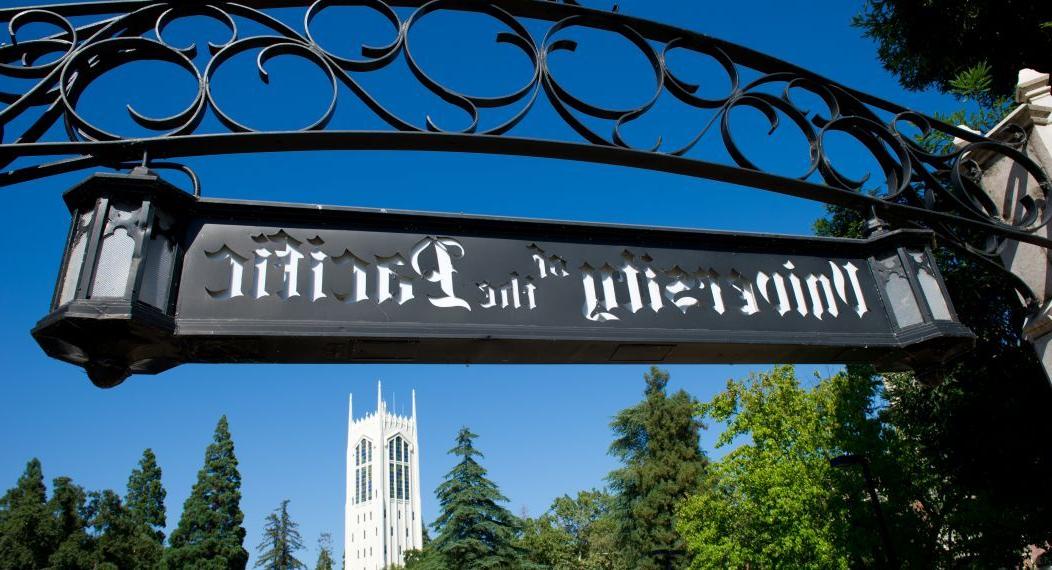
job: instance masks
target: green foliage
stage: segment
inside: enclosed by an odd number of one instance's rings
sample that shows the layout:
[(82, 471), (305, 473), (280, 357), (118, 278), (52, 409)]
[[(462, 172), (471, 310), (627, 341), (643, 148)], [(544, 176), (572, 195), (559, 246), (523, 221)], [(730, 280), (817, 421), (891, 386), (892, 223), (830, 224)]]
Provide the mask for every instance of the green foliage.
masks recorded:
[(628, 567), (644, 569), (685, 567), (686, 563), (686, 545), (673, 524), (674, 511), (677, 504), (701, 488), (707, 460), (699, 445), (699, 431), (703, 426), (695, 416), (696, 401), (682, 389), (671, 396), (666, 394), (669, 374), (653, 366), (644, 376), (646, 384), (644, 400), (639, 404), (621, 411), (610, 424), (616, 436), (609, 451), (622, 462), (623, 467), (612, 472), (608, 478), (615, 497), (613, 512), (619, 544)]
[(257, 547), (260, 556), (253, 567), (269, 570), (286, 570), (307, 569), (306, 565), (294, 557), (295, 553), (303, 547), (302, 539), (298, 531), (298, 523), (293, 522), (288, 513), (288, 499), (282, 501), (281, 506), (267, 516), (263, 539)]
[(436, 490), (441, 512), (432, 525), (437, 534), (429, 546), (440, 555), (446, 567), (466, 570), (514, 567), (520, 555), (514, 540), (520, 524), (509, 511), (499, 504), (507, 501), (493, 482), (486, 478), (486, 470), (476, 461), (483, 456), (474, 446), (476, 436), (465, 426), (458, 433), (455, 447), (448, 453), (460, 457), (460, 461), (447, 475)]
[(41, 568), (47, 566), (49, 557), (55, 546), (56, 539), (51, 514), (48, 508), (41, 464), (35, 457), (28, 462), (24, 472), (19, 478), (15, 487), (7, 491), (0, 501), (0, 569)]
[(89, 536), (87, 531), (88, 519), (92, 514), (86, 504), (88, 495), (68, 477), (59, 477), (53, 480), (53, 492), (48, 504), (56, 525), (56, 549), (49, 557), (50, 567), (68, 569), (82, 569), (95, 568), (98, 562), (96, 551), (97, 546), (95, 537)]
[(843, 237), (859, 239), (864, 237), (865, 219), (854, 210), (838, 206), (826, 205), (827, 217), (814, 221), (813, 228), (816, 235), (827, 237)]
[(526, 518), (520, 542), (529, 562), (544, 568), (560, 570), (615, 570), (626, 569), (617, 545), (616, 528), (612, 515), (613, 497), (604, 491), (580, 491), (575, 498), (565, 495), (556, 499), (546, 513), (535, 519)]
[[(1021, 336), (1025, 311), (1006, 278), (964, 255), (945, 250), (936, 250), (936, 258), (958, 316), (977, 336), (976, 348), (949, 363), (941, 383), (935, 388), (918, 381), (913, 374), (888, 375), (881, 400), (888, 402), (880, 417), (893, 456), (874, 468), (888, 483), (889, 492), (901, 493), (903, 501), (918, 507), (922, 521), (906, 514), (900, 528), (899, 549), (928, 544), (929, 568), (971, 564), (983, 566), (1014, 566), (1028, 544), (1043, 544), (1052, 534), (1052, 505), (1034, 498), (1052, 477), (1052, 452), (1046, 442), (1052, 438), (1052, 426), (1043, 419), (1052, 400), (1049, 384), (1031, 346)], [(851, 211), (830, 207), (830, 217), (815, 229), (835, 234), (852, 228), (860, 216)]]
[[(949, 114), (935, 113), (932, 117), (944, 123), (955, 126), (966, 126), (973, 130), (980, 132), (987, 132), (999, 123), (1008, 113), (1012, 107), (1012, 101), (1007, 98), (995, 98), (972, 109), (963, 108)], [(949, 154), (956, 151), (953, 145), (953, 137), (932, 128), (926, 135), (916, 138), (920, 144), (931, 152), (938, 154)]]
[(405, 552), (404, 557), (404, 570), (446, 570), (447, 566), (445, 564), (443, 556), (436, 549), (426, 546), (421, 550), (410, 550)]
[[(963, 253), (938, 248), (935, 256), (959, 318), (978, 336), (975, 349), (948, 363), (942, 383), (934, 389), (921, 383), (912, 374), (888, 375), (882, 400), (888, 404), (881, 414), (885, 459), (874, 463), (874, 470), (887, 482), (886, 493), (899, 495), (898, 502), (912, 505), (908, 511), (900, 508), (896, 544), (932, 568), (971, 565), (991, 567), (1016, 565), (1028, 544), (1044, 544), (1052, 534), (1052, 505), (1034, 498), (1052, 476), (1052, 451), (1046, 443), (1052, 438), (1052, 427), (1044, 419), (1052, 397), (1047, 379), (1031, 347), (1021, 335), (1026, 312), (1006, 278)], [(1010, 108), (1006, 99), (980, 101), (978, 112), (961, 111), (939, 118), (951, 124), (965, 123), (988, 131)], [(862, 216), (852, 211), (830, 206), (828, 217), (815, 223), (816, 234), (843, 237), (861, 237)], [(949, 137), (932, 135), (919, 141), (931, 152), (947, 152)], [(957, 86), (962, 94), (984, 83), (973, 76)]]
[(240, 490), (241, 478), (237, 468), (238, 464), (226, 417), (222, 416), (217, 425), (213, 441), (206, 450), (204, 464), (186, 501), (180, 521), (170, 538), (170, 546), (161, 562), (163, 567), (173, 569), (201, 568), (206, 569), (243, 569), (247, 564), (248, 554), (243, 546), (245, 531), (242, 525), (243, 515), (240, 509)]
[(827, 458), (838, 452), (837, 382), (823, 382), (810, 392), (801, 387), (791, 366), (780, 366), (768, 373), (753, 374), (746, 382), (729, 380), (725, 390), (698, 408), (703, 417), (728, 424), (717, 440), (717, 448), (743, 442), (711, 467), (711, 488), (690, 498), (678, 510), (677, 525), (693, 556), (692, 568), (851, 568), (840, 522), (845, 518), (843, 496), (835, 484)]
[(319, 555), (315, 565), (315, 570), (334, 570), (335, 564), (333, 557), (332, 536), (328, 533), (322, 533), (318, 541)]
[[(163, 549), (161, 539), (154, 530), (122, 503), (120, 496), (109, 490), (87, 493), (66, 476), (54, 479), (52, 497), (47, 501), (39, 461), (32, 460), (15, 488), (8, 491), (0, 502), (0, 568), (54, 568), (58, 569), (131, 570), (156, 568)], [(158, 480), (152, 491), (163, 498), (164, 492), (159, 486), (159, 471), (155, 463), (146, 462), (146, 472), (156, 471)], [(134, 481), (141, 473), (131, 476)], [(163, 518), (163, 501), (160, 506)]]
[(917, 90), (934, 87), (948, 93), (953, 90), (955, 81), (967, 75), (969, 70), (984, 65), (990, 70), (990, 91), (994, 97), (1011, 96), (1015, 85), (1017, 72), (1023, 68), (1043, 69), (1048, 67), (1052, 50), (1052, 35), (1041, 25), (1052, 17), (1052, 9), (1048, 2), (1025, 0), (867, 0), (852, 23), (877, 43), (879, 57), (885, 68), (898, 77), (904, 87)]
[[(90, 525), (96, 537), (96, 555), (100, 568), (111, 569), (144, 569), (155, 567), (156, 557), (151, 561), (141, 559), (139, 550), (141, 546), (139, 540), (141, 528), (122, 502), (120, 496), (110, 490), (91, 494), (89, 510), (92, 514)], [(150, 554), (156, 556), (155, 551)]]
[(924, 448), (911, 428), (924, 426), (900, 421), (903, 391), (914, 396), (931, 392), (905, 373), (876, 377), (865, 367), (854, 367), (818, 382), (809, 391), (800, 385), (791, 367), (781, 367), (743, 382), (730, 381), (726, 390), (701, 407), (702, 414), (716, 421), (726, 421), (728, 427), (717, 442), (721, 447), (745, 441), (712, 467), (712, 488), (686, 501), (679, 510), (677, 524), (689, 544), (695, 568), (730, 567), (852, 568), (882, 566), (887, 555), (859, 467), (829, 468), (828, 459), (845, 453), (863, 457), (870, 463), (882, 509), (900, 566), (916, 569), (1013, 566), (1010, 551), (973, 551), (978, 535), (964, 540), (958, 515), (972, 512), (975, 489), (957, 489), (958, 481), (939, 464), (938, 454)]
[(991, 75), (992, 70), (989, 64), (985, 60), (977, 64), (961, 71), (953, 78), (949, 82), (950, 93), (951, 92), (965, 98), (972, 98), (983, 97), (992, 91), (993, 83), (993, 79)]
[(127, 487), (126, 503), (129, 512), (135, 521), (148, 529), (156, 538), (158, 543), (162, 543), (164, 539), (164, 529), (166, 525), (166, 511), (164, 503), (167, 494), (162, 483), (162, 472), (156, 461), (156, 457), (151, 449), (145, 449), (137, 467), (130, 475)]
[(134, 544), (133, 548), (136, 558), (142, 567), (149, 568), (156, 566), (163, 554), (164, 530), (166, 523), (166, 509), (164, 504), (166, 493), (161, 480), (162, 472), (151, 449), (145, 449), (137, 467), (129, 477), (125, 502), (127, 514), (134, 528), (133, 538)]
[(518, 542), (523, 551), (525, 558), (531, 563), (543, 568), (561, 570), (576, 567), (577, 560), (573, 552), (573, 537), (563, 529), (558, 527), (547, 513), (538, 518), (522, 517), (522, 532)]

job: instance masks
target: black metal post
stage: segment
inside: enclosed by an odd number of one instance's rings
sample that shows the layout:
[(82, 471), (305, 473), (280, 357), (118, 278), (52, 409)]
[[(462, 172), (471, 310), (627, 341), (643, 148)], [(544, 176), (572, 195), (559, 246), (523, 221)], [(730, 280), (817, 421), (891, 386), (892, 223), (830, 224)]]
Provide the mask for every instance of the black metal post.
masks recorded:
[(844, 467), (852, 465), (861, 465), (866, 485), (866, 489), (869, 494), (875, 517), (877, 521), (886, 560), (888, 568), (896, 569), (900, 567), (893, 545), (888, 527), (881, 506), (874, 479), (871, 472), (868, 458), (864, 456), (845, 454), (829, 460), (831, 467)]

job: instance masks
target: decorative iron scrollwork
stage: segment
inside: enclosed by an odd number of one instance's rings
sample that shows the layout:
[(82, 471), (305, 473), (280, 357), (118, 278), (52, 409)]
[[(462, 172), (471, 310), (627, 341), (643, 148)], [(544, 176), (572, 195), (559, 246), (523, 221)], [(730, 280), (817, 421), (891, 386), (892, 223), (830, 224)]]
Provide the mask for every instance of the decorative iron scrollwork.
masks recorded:
[[(946, 243), (991, 261), (1008, 238), (1050, 247), (1052, 242), (1036, 233), (1052, 216), (1044, 201), (1052, 185), (1047, 174), (1025, 154), (1026, 132), (1009, 129), (1007, 140), (992, 140), (846, 87), (782, 61), (712, 37), (618, 13), (584, 7), (572, 0), (313, 0), (204, 1), (199, 3), (116, 0), (0, 10), (0, 21), (7, 21), (11, 43), (0, 46), (0, 76), (25, 87), (0, 94), (0, 186), (91, 167), (127, 168), (142, 161), (155, 168), (176, 168), (190, 175), (197, 192), (198, 180), (179, 160), (199, 155), (300, 150), (408, 149), (475, 152), (564, 158), (645, 168), (746, 185), (858, 209), (898, 225), (934, 228)], [(430, 15), (443, 11), (466, 12), (488, 18), (502, 28), (495, 41), (513, 47), (527, 59), (529, 69), (518, 85), (501, 94), (484, 96), (462, 93), (427, 73), (414, 51), (413, 30)], [(320, 71), (326, 79), (325, 109), (301, 128), (292, 132), (256, 129), (214, 95), (218, 72), (234, 58), (254, 52), (260, 81), (269, 81), (268, 62), (278, 56), (295, 56)], [(97, 124), (78, 109), (90, 85), (110, 70), (140, 61), (164, 62), (186, 74), (197, 87), (183, 108), (166, 116), (151, 116), (129, 105), (126, 110), (134, 124), (151, 134), (129, 137)], [(625, 40), (642, 56), (652, 76), (653, 91), (641, 102), (627, 106), (599, 104), (573, 94), (550, 63), (555, 54), (575, 51), (579, 44), (567, 34), (575, 28), (607, 32)], [(800, 132), (808, 146), (807, 167), (797, 177), (786, 177), (760, 168), (734, 136), (732, 109), (751, 108), (767, 119), (771, 133), (785, 125)], [(457, 126), (427, 115), (415, 119), (386, 106), (361, 78), (403, 61), (414, 81), (465, 117)], [(625, 132), (631, 124), (648, 117), (663, 94), (712, 115), (686, 142), (672, 147), (660, 138), (637, 146)], [(336, 53), (316, 32), (316, 26), (337, 7), (354, 7), (378, 14), (390, 38), (382, 45), (361, 45), (358, 56)], [(990, 199), (982, 187), (983, 157), (994, 155), (1012, 160), (1039, 183), (1040, 196), (1022, 195), (1008, 213)], [(831, 133), (853, 137), (882, 169), (883, 187), (867, 188), (868, 177), (853, 178), (839, 169), (826, 149)], [(684, 77), (670, 60), (675, 51), (714, 61), (729, 89), (714, 94)], [(227, 36), (205, 44), (173, 45), (169, 27), (187, 17), (207, 17), (226, 29)], [(538, 139), (515, 134), (542, 97), (569, 129), (569, 136)], [(334, 113), (345, 97), (359, 100), (386, 128), (332, 128)], [(931, 153), (903, 131), (940, 132), (965, 142), (944, 153)], [(714, 129), (731, 163), (704, 155), (699, 144)], [(54, 27), (52, 34), (25, 37), (30, 24)], [(798, 100), (803, 92), (825, 108), (808, 110)], [(288, 13), (287, 8), (300, 10), (299, 23), (287, 23)], [(44, 140), (60, 124), (66, 138)], [(42, 156), (44, 161), (28, 166), (21, 163)]]

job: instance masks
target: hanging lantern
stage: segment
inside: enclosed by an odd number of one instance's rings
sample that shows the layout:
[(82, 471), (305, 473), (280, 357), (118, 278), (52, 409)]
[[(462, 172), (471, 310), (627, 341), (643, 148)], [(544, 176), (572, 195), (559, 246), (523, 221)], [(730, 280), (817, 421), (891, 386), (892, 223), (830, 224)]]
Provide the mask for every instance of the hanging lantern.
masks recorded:
[(64, 198), (71, 214), (72, 220), (50, 312), (33, 330), (34, 337), (49, 355), (84, 367), (95, 384), (104, 387), (116, 386), (131, 373), (156, 373), (171, 367), (175, 279), (180, 249), (179, 215), (192, 203), (193, 197), (157, 177), (145, 169), (139, 168), (128, 174), (95, 174), (65, 193)]

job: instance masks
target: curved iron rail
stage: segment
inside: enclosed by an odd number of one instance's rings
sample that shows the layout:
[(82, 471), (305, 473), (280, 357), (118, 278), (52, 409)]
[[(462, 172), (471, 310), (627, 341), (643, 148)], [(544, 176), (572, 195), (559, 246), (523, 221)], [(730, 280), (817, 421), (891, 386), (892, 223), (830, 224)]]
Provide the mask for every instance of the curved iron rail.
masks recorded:
[[(309, 150), (404, 149), (520, 155), (578, 160), (636, 167), (734, 183), (853, 208), (896, 225), (925, 227), (936, 231), (943, 242), (993, 265), (1006, 238), (1052, 248), (1052, 242), (1036, 234), (1052, 217), (1043, 200), (1052, 187), (1047, 174), (1025, 155), (1026, 133), (1016, 128), (1008, 140), (991, 140), (852, 89), (788, 63), (738, 45), (690, 31), (617, 13), (586, 8), (571, 0), (314, 0), (184, 1), (116, 0), (0, 10), (0, 22), (6, 22), (13, 42), (0, 47), (0, 75), (26, 83), (20, 92), (1, 92), (0, 186), (91, 167), (124, 167), (137, 162), (185, 171), (199, 190), (193, 171), (171, 160), (203, 155)], [(427, 74), (414, 56), (411, 32), (420, 20), (442, 10), (477, 13), (504, 27), (495, 40), (519, 49), (532, 69), (519, 87), (503, 95), (484, 97), (457, 92)], [(235, 56), (254, 52), (261, 80), (268, 80), (267, 61), (278, 55), (298, 56), (325, 73), (330, 91), (326, 110), (299, 132), (258, 131), (236, 119), (213, 95), (215, 73)], [(142, 60), (172, 63), (196, 81), (196, 92), (187, 108), (168, 117), (151, 117), (127, 107), (133, 121), (153, 136), (127, 138), (99, 127), (78, 112), (78, 104), (91, 83), (113, 68)], [(565, 32), (577, 27), (617, 34), (636, 48), (652, 70), (654, 91), (642, 104), (624, 109), (598, 105), (574, 96), (548, 64), (553, 53), (578, 48)], [(731, 109), (749, 107), (765, 115), (772, 132), (787, 121), (806, 138), (809, 150), (807, 171), (795, 179), (765, 171), (751, 161), (732, 135)], [(419, 84), (468, 118), (466, 127), (445, 130), (428, 116), (418, 123), (387, 108), (359, 81), (361, 76), (387, 67), (401, 58)], [(645, 117), (666, 92), (691, 108), (710, 111), (713, 115), (684, 146), (634, 146), (623, 133), (628, 124)], [(361, 46), (360, 58), (331, 52), (312, 31), (329, 7), (353, 6), (374, 11), (389, 25), (390, 41), (384, 46)], [(1017, 163), (1039, 182), (1042, 197), (1024, 196), (1009, 209), (996, 206), (982, 188), (980, 156), (1000, 155)], [(853, 179), (838, 170), (826, 149), (826, 135), (835, 131), (855, 138), (882, 169), (886, 186), (877, 194), (865, 189), (866, 179)], [(222, 44), (208, 43), (207, 63), (197, 63), (198, 45), (172, 46), (164, 33), (174, 20), (192, 16), (212, 18), (227, 28), (230, 36)], [(677, 50), (716, 61), (730, 89), (720, 96), (702, 95), (699, 85), (679, 76), (667, 56)], [(515, 130), (543, 96), (575, 136), (544, 140), (515, 136)], [(328, 127), (341, 97), (355, 97), (388, 127), (383, 130), (339, 130)], [(925, 135), (936, 131), (966, 141), (955, 149), (933, 154), (901, 131), (905, 124)], [(732, 163), (726, 164), (696, 156), (700, 141), (715, 129)], [(32, 38), (19, 37), (26, 24), (51, 24), (57, 32)], [(278, 8), (302, 8), (301, 21), (295, 27), (272, 14)], [(826, 107), (819, 112), (802, 107), (792, 94), (807, 91)], [(64, 140), (41, 140), (56, 124), (64, 127)], [(538, 40), (526, 22), (542, 22), (547, 30)], [(201, 128), (206, 115), (218, 120), (220, 132)], [(15, 161), (33, 157), (57, 157), (27, 167)], [(1014, 282), (1031, 305), (1035, 296), (1017, 278)], [(267, 32), (244, 34), (249, 25)], [(508, 116), (487, 121), (498, 109)], [(745, 83), (742, 70), (758, 76)]]

